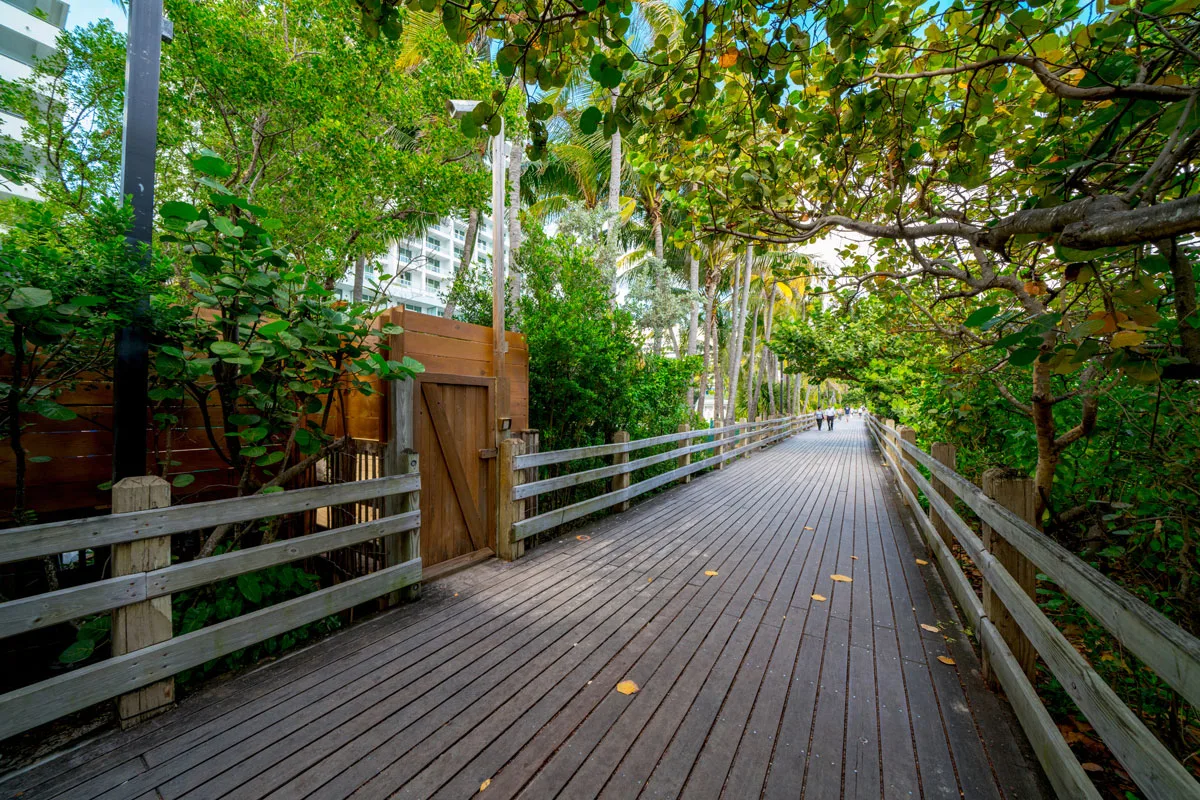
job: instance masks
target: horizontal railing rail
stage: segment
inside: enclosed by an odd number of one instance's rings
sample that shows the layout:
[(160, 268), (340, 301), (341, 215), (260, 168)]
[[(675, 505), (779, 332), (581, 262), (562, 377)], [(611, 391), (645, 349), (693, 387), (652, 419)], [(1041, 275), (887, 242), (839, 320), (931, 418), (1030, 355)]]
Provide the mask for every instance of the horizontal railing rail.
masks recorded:
[[(382, 518), (190, 561), (126, 574), (91, 583), (0, 603), (0, 639), (104, 612), (124, 613), (127, 607), (151, 601), (167, 602), (165, 614), (170, 618), (169, 595), (380, 538), (392, 542), (401, 536), (419, 537), (420, 517), (418, 502), (420, 479), (415, 455), (409, 455), (406, 475), (97, 517), (65, 523), (34, 525), (0, 532), (1, 562), (53, 554), (102, 545), (124, 546), (147, 539), (383, 497), (404, 496), (403, 502), (392, 504), (399, 512)], [(408, 550), (419, 555), (396, 564), (401, 547), (398, 542), (388, 548), (388, 563), (377, 571), (185, 634), (162, 640), (0, 695), (0, 740), (111, 698), (154, 684), (178, 673), (420, 582), (423, 573), (418, 544), (409, 541)]]
[(514, 464), (517, 469), (522, 469), (591, 458), (632, 452), (654, 446), (707, 436), (719, 436), (729, 432), (762, 428), (776, 421), (768, 419), (754, 422), (746, 422), (715, 428), (702, 428), (631, 441), (548, 451), (517, 456)]
[[(703, 438), (707, 440), (675, 448), (665, 452), (602, 467), (526, 483), (513, 480), (510, 496), (500, 500), (515, 502), (556, 490), (605, 479), (626, 476), (637, 470), (675, 459), (681, 464), (669, 471), (566, 506), (523, 519), (513, 518), (510, 524), (504, 521), (499, 535), (508, 535), (510, 542), (518, 542), (566, 523), (628, 501), (640, 495), (722, 463), (757, 448), (779, 441), (812, 424), (816, 415), (805, 415), (743, 423), (718, 428), (689, 430), (667, 435), (605, 445), (539, 453), (528, 456), (516, 455), (511, 460), (511, 470), (515, 472), (533, 466), (559, 463), (607, 455), (618, 456), (655, 446)], [(717, 454), (692, 462), (691, 455), (718, 448)], [(510, 468), (502, 463), (501, 470)]]
[(922, 493), (934, 512), (978, 568), (986, 584), (1140, 789), (1150, 798), (1200, 798), (1200, 785), (1064, 636), (983, 541), (917, 467), (922, 466), (987, 525), (1098, 620), (1120, 642), (1138, 656), (1190, 704), (1200, 699), (1200, 641), (1122, 588), (994, 500), (961, 475), (901, 437), (898, 431), (868, 416), (868, 425), (885, 457), (954, 596), (978, 634), (981, 645), (1059, 796), (1098, 798), (1098, 793), (1068, 746), (1036, 692), (945, 541), (925, 514), (920, 513), (916, 491)]
[(13, 562), (37, 557), (192, 531), (198, 528), (240, 522), (405, 493), (419, 489), (419, 476), (414, 473), (390, 477), (227, 499), (155, 509), (26, 526), (0, 531), (0, 563)]

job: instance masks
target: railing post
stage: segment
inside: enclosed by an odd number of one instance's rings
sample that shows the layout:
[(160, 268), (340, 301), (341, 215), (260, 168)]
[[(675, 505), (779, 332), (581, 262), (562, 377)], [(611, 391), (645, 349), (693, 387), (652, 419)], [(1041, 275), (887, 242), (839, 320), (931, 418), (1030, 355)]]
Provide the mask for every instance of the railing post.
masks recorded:
[[(631, 485), (632, 474), (628, 472), (614, 476), (611, 480), (611, 491), (616, 491), (627, 488)], [(612, 440), (613, 444), (621, 444), (630, 442), (630, 434), (626, 431), (618, 431), (613, 434)], [(629, 455), (627, 451), (613, 455), (613, 464), (623, 464), (629, 462)], [(626, 500), (615, 505), (618, 512), (623, 512), (629, 510), (630, 502)]]
[[(690, 465), (691, 461), (691, 453), (687, 453), (677, 458), (677, 468), (682, 468)], [(691, 446), (692, 442), (692, 438), (685, 438), (679, 442), (678, 449), (685, 449)], [(689, 423), (679, 423), (678, 430), (680, 433), (688, 431), (690, 428)], [(686, 484), (691, 482), (692, 475), (687, 475), (680, 479), (680, 483)]]
[[(931, 445), (930, 453), (933, 459), (952, 470), (956, 470), (956, 447), (951, 444), (936, 442)], [(937, 512), (931, 502), (929, 510), (929, 515), (933, 526), (948, 548), (953, 544), (954, 537), (949, 527)], [(955, 497), (952, 491), (935, 476), (931, 476), (931, 483), (937, 494), (953, 507)]]
[[(385, 537), (384, 542), (386, 566), (390, 567), (407, 562), (420, 557), (420, 528)], [(385, 503), (385, 512), (391, 515), (419, 511), (420, 507), (420, 491), (414, 491), (389, 498), (390, 503)], [(391, 474), (408, 474), (419, 473), (419, 457), (416, 451), (410, 448), (405, 448), (399, 452), (397, 460), (388, 467)], [(396, 605), (402, 600), (412, 602), (420, 599), (421, 588), (419, 583), (410, 585), (388, 595), (386, 599), (388, 605)]]
[[(1035, 525), (1033, 481), (1026, 476), (999, 468), (992, 468), (983, 473), (982, 488), (986, 495), (1031, 525)], [(997, 628), (1031, 683), (1035, 680), (1037, 653), (1016, 622), (985, 580), (983, 584), (983, 606), (985, 614)], [(1036, 566), (986, 523), (982, 527), (984, 546), (1016, 581), (1031, 599), (1036, 599)], [(985, 650), (983, 662), (983, 675), (992, 686), (998, 685)]]
[(525, 500), (513, 500), (512, 496), (514, 487), (524, 482), (522, 471), (515, 469), (515, 458), (525, 453), (525, 443), (519, 438), (506, 438), (499, 442), (497, 463), (499, 472), (497, 484), (498, 488), (497, 521), (497, 556), (504, 561), (512, 561), (522, 556), (524, 552), (524, 541), (512, 541), (512, 525), (524, 518)]
[[(112, 612), (111, 625), (112, 652), (114, 656), (123, 655), (167, 640), (173, 637), (171, 596), (167, 595), (125, 606)], [(112, 546), (113, 577), (139, 573), (170, 566), (171, 560), (171, 536), (160, 536)], [(171, 486), (165, 479), (152, 476), (122, 478), (112, 489), (112, 513), (132, 512), (169, 507), (171, 499)], [(128, 727), (168, 709), (174, 702), (174, 680), (169, 678), (118, 697), (118, 717), (122, 727)]]
[[(528, 429), (520, 432), (520, 437), (525, 444), (525, 454), (534, 454), (540, 452), (540, 432), (536, 429)], [(530, 518), (538, 515), (538, 495), (525, 499), (524, 518)], [(525, 469), (522, 479), (522, 483), (533, 482), (537, 480), (537, 467), (533, 467)]]
[(885, 419), (884, 422), (885, 433), (884, 438), (884, 445), (885, 455), (893, 464), (897, 462), (894, 454), (892, 437), (896, 434), (896, 424), (894, 419)]
[[(713, 456), (722, 456), (724, 451), (724, 446), (719, 444), (714, 447), (712, 452)], [(725, 461), (723, 459), (719, 459), (716, 463), (714, 468), (717, 470), (723, 470)], [(724, 438), (724, 434), (714, 434), (714, 441), (720, 442)]]
[[(917, 485), (910, 475), (900, 466), (901, 476), (913, 499), (914, 505), (912, 509), (914, 513), (920, 513), (919, 505), (916, 505)], [(899, 437), (903, 441), (915, 445), (916, 441), (916, 430), (908, 426), (901, 426), (898, 430)], [(915, 467), (918, 462), (898, 445), (897, 450), (897, 460), (902, 459)]]

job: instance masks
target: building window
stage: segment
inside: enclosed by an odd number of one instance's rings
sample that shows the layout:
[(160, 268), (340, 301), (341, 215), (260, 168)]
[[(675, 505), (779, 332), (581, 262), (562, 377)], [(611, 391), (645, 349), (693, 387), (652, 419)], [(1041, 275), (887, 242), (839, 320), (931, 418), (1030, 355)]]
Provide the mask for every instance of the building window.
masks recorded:
[(465, 239), (465, 229), (455, 226), (454, 231), (454, 238), (461, 241)]
[(412, 273), (406, 272), (399, 276), (399, 281), (402, 286), (407, 286), (411, 287), (412, 283)]
[(432, 273), (439, 274), (443, 271), (443, 265), (441, 261), (436, 259), (431, 259), (427, 265), (427, 270)]
[(463, 257), (464, 253), (464, 248), (460, 247), (455, 247), (453, 251), (456, 262), (460, 262)]
[(427, 282), (428, 289), (431, 291), (439, 291), (441, 287), (441, 280), (428, 279)]
[(398, 258), (406, 261), (412, 259), (413, 255), (412, 251), (407, 248), (398, 248)]
[(441, 242), (437, 239), (431, 236), (426, 236), (426, 245), (431, 249), (436, 250), (440, 250), (441, 246)]
[(404, 307), (406, 310), (418, 313), (424, 313), (422, 307), (415, 305), (405, 303)]

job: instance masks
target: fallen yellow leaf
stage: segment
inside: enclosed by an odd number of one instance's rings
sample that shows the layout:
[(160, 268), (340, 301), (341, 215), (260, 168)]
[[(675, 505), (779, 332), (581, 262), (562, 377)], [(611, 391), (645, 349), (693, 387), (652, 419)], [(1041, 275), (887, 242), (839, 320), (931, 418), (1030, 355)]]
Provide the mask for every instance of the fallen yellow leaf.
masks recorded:
[(617, 691), (626, 695), (631, 695), (640, 690), (637, 684), (631, 680), (626, 680), (617, 684)]
[(919, 625), (923, 629), (927, 631), (936, 633), (941, 632), (939, 628), (933, 625), (923, 623)]
[(1086, 762), (1079, 765), (1085, 770), (1091, 772), (1099, 772), (1103, 771), (1103, 767), (1095, 763), (1091, 762)]
[(714, 570), (707, 570), (704, 574), (711, 577), (713, 576), (717, 576), (718, 572)]
[(827, 598), (822, 595), (818, 594), (812, 594), (811, 596), (813, 600), (824, 602)]
[(814, 530), (814, 528), (809, 526), (804, 526), (804, 530), (808, 530), (810, 531)]
[(919, 558), (914, 560), (917, 565), (923, 566), (928, 565), (929, 562), (925, 560)]
[(481, 792), (487, 789), (491, 782), (491, 778), (485, 780), (481, 783), (479, 791)]
[(858, 560), (858, 557), (856, 556), (850, 556), (851, 560)]
[(941, 663), (949, 665), (955, 665), (955, 660), (947, 656), (938, 656), (937, 659)]
[(829, 577), (836, 582), (852, 582), (851, 578), (847, 576), (839, 574), (834, 574)]
[(582, 541), (586, 541), (590, 540), (591, 537), (588, 535), (577, 535), (577, 540)]

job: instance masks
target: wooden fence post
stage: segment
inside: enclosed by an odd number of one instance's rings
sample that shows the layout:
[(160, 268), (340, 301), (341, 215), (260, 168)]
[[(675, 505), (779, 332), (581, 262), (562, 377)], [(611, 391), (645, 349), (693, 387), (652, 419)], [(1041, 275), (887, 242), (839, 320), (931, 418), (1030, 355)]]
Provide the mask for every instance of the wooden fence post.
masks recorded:
[[(611, 491), (617, 491), (629, 487), (632, 481), (632, 473), (624, 473), (611, 478)], [(618, 431), (613, 434), (612, 443), (628, 443), (631, 435), (626, 431)], [(629, 462), (629, 456), (628, 452), (614, 454), (612, 464), (623, 464)], [(618, 512), (623, 512), (628, 510), (630, 506), (630, 501), (625, 500), (615, 506)]]
[(524, 552), (524, 540), (512, 541), (512, 525), (524, 518), (525, 500), (512, 500), (513, 487), (524, 482), (522, 471), (515, 468), (515, 458), (525, 453), (525, 442), (517, 438), (506, 438), (499, 442), (497, 463), (499, 472), (497, 484), (498, 488), (497, 529), (497, 555), (501, 560), (512, 561), (521, 557)]
[[(913, 513), (920, 513), (919, 505), (915, 505), (918, 490), (915, 482), (909, 474), (901, 467), (901, 477), (912, 495), (914, 504)], [(916, 430), (908, 426), (901, 426), (898, 430), (899, 437), (903, 441), (915, 445), (916, 439)], [(914, 458), (897, 446), (897, 456), (898, 460), (902, 459), (915, 467), (917, 463)]]
[[(1024, 475), (1000, 468), (992, 468), (983, 473), (982, 488), (986, 495), (1030, 524), (1035, 526), (1033, 481)], [(1016, 622), (985, 580), (983, 584), (983, 611), (1000, 633), (1027, 677), (1033, 683), (1036, 673), (1037, 653)], [(982, 524), (983, 545), (1016, 581), (1031, 599), (1036, 599), (1036, 566), (988, 525)], [(982, 673), (991, 686), (998, 685), (985, 650)]]
[[(932, 458), (951, 469), (956, 471), (956, 447), (951, 444), (936, 442), (931, 445), (931, 454)], [(948, 548), (953, 544), (954, 537), (949, 527), (930, 503), (929, 514), (933, 526)], [(935, 476), (931, 476), (931, 483), (937, 494), (953, 507), (955, 500), (955, 494)]]
[[(687, 453), (677, 458), (677, 468), (682, 468), (690, 465), (691, 461), (691, 453)], [(678, 445), (679, 449), (685, 449), (691, 446), (692, 442), (692, 438), (687, 438), (680, 441)], [(678, 432), (687, 432), (690, 428), (689, 423), (679, 423)], [(691, 482), (692, 476), (687, 474), (680, 481), (683, 485)]]
[(883, 424), (885, 428), (884, 443), (885, 454), (889, 460), (895, 462), (892, 438), (895, 434), (896, 424), (894, 419), (885, 419)]
[[(111, 623), (112, 654), (117, 657), (173, 638), (171, 597), (167, 595), (125, 606), (112, 612)], [(171, 566), (171, 536), (160, 536), (112, 546), (113, 577), (139, 573)], [(164, 479), (152, 476), (124, 478), (112, 487), (112, 513), (132, 512), (169, 507), (171, 499), (171, 485)], [(122, 727), (128, 727), (168, 709), (174, 702), (174, 680), (169, 678), (118, 697), (118, 717)]]
[[(384, 541), (386, 566), (394, 566), (420, 557), (420, 528), (386, 537)], [(419, 511), (420, 507), (420, 491), (414, 491), (387, 499), (394, 501), (389, 507), (388, 515)], [(398, 464), (390, 465), (390, 474), (397, 475), (402, 474), (419, 473), (419, 456), (415, 450), (406, 447), (399, 455)], [(412, 602), (420, 599), (421, 588), (418, 582), (387, 595), (387, 605), (396, 605), (402, 600)]]
[[(384, 470), (390, 476), (419, 472), (419, 461), (414, 447), (413, 426), (413, 401), (416, 382), (411, 379), (390, 381), (388, 387), (388, 439), (384, 453)], [(420, 529), (386, 537), (384, 541), (386, 566), (393, 566), (420, 556)], [(384, 510), (387, 517), (420, 509), (420, 493), (414, 492), (402, 496), (394, 495), (385, 499)], [(420, 598), (421, 589), (418, 583), (387, 595), (386, 603), (393, 606), (403, 600), (414, 601)]]
[[(718, 444), (713, 448), (712, 455), (715, 456), (719, 456), (723, 455), (724, 449), (723, 445)], [(714, 468), (721, 471), (724, 467), (724, 460), (718, 460)], [(714, 434), (714, 441), (719, 442), (725, 437), (721, 434)]]
[[(525, 444), (525, 454), (533, 454), (540, 452), (540, 434), (538, 429), (527, 429), (520, 432), (520, 437)], [(524, 518), (530, 518), (538, 515), (538, 495), (525, 499)], [(522, 477), (522, 483), (529, 483), (537, 480), (537, 467), (526, 468)]]

